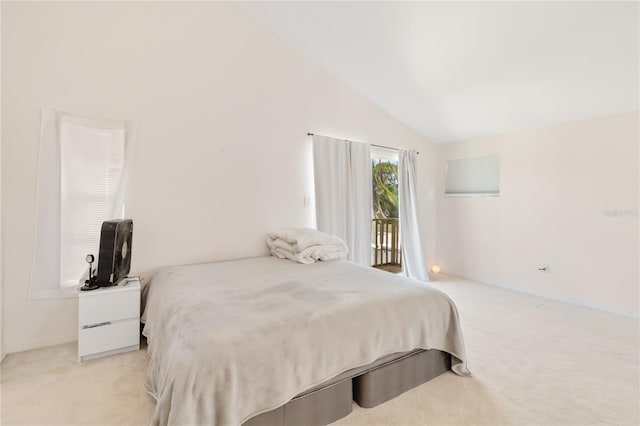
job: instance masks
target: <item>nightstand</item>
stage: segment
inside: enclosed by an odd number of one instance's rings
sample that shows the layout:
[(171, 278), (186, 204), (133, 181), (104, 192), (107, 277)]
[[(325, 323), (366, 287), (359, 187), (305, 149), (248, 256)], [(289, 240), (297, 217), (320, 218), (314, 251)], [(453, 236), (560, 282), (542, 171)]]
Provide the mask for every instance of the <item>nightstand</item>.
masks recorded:
[(139, 349), (140, 341), (140, 282), (138, 278), (128, 278), (116, 286), (99, 288), (95, 290), (79, 292), (78, 362), (110, 355)]

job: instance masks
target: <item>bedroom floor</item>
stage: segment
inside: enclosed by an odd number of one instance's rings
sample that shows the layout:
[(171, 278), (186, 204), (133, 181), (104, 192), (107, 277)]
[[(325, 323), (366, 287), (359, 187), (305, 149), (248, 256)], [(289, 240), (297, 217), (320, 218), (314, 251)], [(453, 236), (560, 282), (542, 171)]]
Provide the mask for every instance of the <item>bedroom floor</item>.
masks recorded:
[[(460, 312), (472, 378), (463, 378), (447, 373), (375, 408), (363, 409), (354, 404), (353, 412), (334, 425), (495, 425), (502, 424), (545, 425), (593, 425), (597, 424), (638, 425), (640, 421), (639, 321), (580, 307), (522, 294), (441, 275), (433, 284), (448, 293), (457, 305)], [(1, 413), (0, 422), (4, 425), (22, 424), (107, 425), (148, 425), (153, 407), (142, 389), (148, 357), (144, 350), (76, 364), (76, 344), (69, 344), (10, 355), (2, 362)]]

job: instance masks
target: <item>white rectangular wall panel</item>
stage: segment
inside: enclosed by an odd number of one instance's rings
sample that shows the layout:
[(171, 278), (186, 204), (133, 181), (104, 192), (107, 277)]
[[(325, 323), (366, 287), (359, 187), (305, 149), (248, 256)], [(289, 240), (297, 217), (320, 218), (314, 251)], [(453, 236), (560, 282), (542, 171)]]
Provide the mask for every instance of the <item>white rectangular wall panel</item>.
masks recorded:
[(450, 195), (499, 195), (500, 191), (500, 162), (498, 156), (490, 156), (486, 157), (470, 158), (448, 160), (447, 164), (445, 194)]

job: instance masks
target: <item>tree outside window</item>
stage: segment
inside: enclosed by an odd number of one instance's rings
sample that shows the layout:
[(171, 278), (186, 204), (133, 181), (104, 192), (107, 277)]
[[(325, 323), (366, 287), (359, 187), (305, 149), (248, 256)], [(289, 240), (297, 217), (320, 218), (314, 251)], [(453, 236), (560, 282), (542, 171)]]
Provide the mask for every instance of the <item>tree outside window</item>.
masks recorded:
[(373, 158), (372, 163), (373, 201), (374, 213), (374, 217), (378, 219), (393, 218), (398, 218), (398, 165), (397, 161), (379, 159)]

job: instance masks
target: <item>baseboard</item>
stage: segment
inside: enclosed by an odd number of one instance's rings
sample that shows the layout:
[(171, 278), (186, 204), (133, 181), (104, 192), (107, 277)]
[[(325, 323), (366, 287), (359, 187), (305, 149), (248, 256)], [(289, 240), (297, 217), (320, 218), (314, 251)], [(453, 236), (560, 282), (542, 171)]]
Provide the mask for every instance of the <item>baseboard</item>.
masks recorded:
[(621, 310), (602, 305), (591, 304), (589, 303), (573, 299), (565, 298), (546, 293), (528, 289), (517, 288), (491, 283), (478, 281), (472, 278), (459, 275), (449, 274), (441, 274), (457, 278), (467, 280), (494, 287), (516, 292), (530, 295), (546, 299), (565, 303), (588, 308), (612, 314), (636, 319), (640, 319), (640, 312), (628, 311)]
[(5, 356), (12, 353), (22, 352), (37, 349), (69, 343), (77, 341), (77, 334), (73, 334), (75, 335), (54, 339), (43, 340), (35, 342), (28, 342), (20, 344), (7, 346)]

